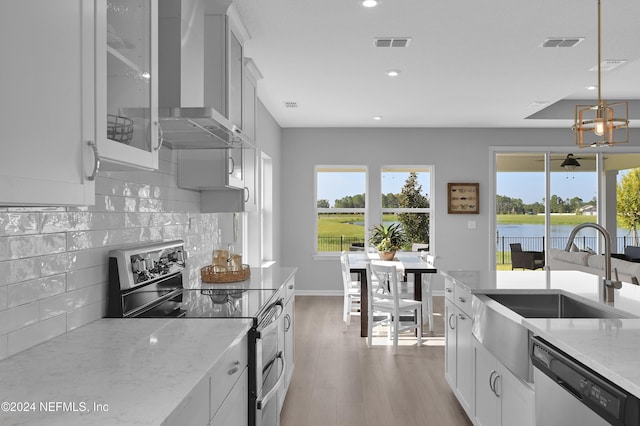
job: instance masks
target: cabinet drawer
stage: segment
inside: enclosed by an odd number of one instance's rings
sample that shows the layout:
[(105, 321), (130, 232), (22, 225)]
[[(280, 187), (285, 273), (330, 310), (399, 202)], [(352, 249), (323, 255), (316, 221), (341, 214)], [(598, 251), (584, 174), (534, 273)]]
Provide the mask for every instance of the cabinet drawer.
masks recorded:
[(452, 280), (447, 277), (445, 277), (444, 283), (444, 287), (445, 297), (452, 302), (455, 302), (455, 284)]
[(456, 284), (454, 294), (455, 294), (455, 298), (454, 302), (457, 307), (465, 313), (471, 317), (472, 311), (472, 297), (471, 293), (459, 285)]
[(248, 363), (248, 338), (246, 334), (242, 339), (238, 341), (227, 349), (223, 355), (211, 370), (211, 389), (210, 418), (214, 417), (216, 413), (236, 382), (240, 378)]

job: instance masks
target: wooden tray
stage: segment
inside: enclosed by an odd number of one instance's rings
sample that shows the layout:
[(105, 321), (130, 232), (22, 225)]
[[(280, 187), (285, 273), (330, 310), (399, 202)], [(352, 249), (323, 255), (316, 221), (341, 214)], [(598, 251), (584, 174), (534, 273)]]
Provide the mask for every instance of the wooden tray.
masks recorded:
[(244, 281), (250, 277), (250, 267), (246, 264), (242, 264), (242, 270), (238, 271), (233, 271), (221, 270), (222, 267), (218, 266), (208, 265), (202, 268), (201, 269), (201, 281), (209, 283), (227, 283)]

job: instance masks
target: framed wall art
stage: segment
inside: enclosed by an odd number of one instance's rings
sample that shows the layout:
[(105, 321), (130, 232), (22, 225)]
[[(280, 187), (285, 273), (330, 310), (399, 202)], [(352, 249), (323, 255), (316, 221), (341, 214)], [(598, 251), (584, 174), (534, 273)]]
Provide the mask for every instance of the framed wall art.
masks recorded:
[(479, 183), (448, 183), (448, 214), (479, 214)]

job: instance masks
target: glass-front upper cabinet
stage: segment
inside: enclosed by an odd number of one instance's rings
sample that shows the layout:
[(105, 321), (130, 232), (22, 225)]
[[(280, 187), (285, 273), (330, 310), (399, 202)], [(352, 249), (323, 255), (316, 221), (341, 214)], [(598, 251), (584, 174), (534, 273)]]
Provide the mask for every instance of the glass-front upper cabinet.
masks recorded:
[(106, 85), (105, 138), (99, 146), (99, 154), (107, 163), (107, 169), (133, 168), (154, 169), (158, 167), (158, 154), (162, 141), (161, 132), (158, 125), (157, 42), (157, 2), (150, 0), (106, 0)]

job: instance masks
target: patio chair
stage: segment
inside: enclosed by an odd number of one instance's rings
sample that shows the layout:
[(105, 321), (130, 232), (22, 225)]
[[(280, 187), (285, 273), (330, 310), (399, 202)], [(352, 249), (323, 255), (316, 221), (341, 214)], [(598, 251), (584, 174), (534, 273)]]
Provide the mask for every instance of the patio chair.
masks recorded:
[(520, 268), (534, 270), (545, 267), (545, 256), (544, 251), (523, 251), (520, 243), (513, 243), (510, 244), (512, 260), (512, 270), (516, 268)]

